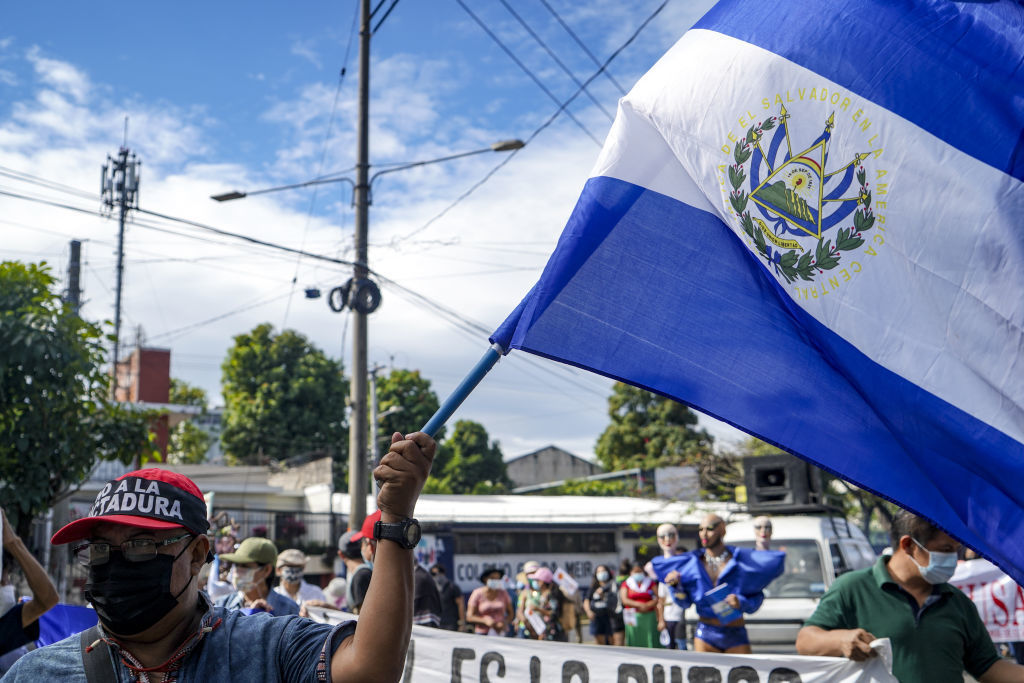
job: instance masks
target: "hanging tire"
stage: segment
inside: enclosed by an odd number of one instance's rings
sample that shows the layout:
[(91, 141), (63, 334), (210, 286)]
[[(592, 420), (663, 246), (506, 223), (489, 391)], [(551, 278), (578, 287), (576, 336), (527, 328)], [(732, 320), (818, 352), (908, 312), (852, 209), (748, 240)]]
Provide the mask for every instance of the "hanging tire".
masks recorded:
[(345, 284), (331, 289), (328, 296), (328, 303), (329, 307), (333, 312), (338, 313), (342, 312), (349, 304), (350, 295), (353, 281), (351, 277)]
[(374, 312), (379, 306), (381, 302), (381, 293), (378, 286), (372, 280), (366, 279), (361, 279), (354, 282), (349, 300), (349, 304), (352, 309), (363, 314), (369, 314)]

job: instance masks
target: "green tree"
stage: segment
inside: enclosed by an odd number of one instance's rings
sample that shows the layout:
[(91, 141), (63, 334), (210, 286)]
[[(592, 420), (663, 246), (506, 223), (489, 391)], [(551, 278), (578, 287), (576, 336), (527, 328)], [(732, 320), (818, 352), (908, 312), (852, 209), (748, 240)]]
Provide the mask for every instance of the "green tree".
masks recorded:
[(660, 466), (695, 465), (713, 454), (713, 439), (704, 429), (697, 429), (697, 415), (685, 405), (634, 386), (619, 382), (615, 384), (608, 402), (608, 412), (611, 422), (599, 438), (595, 450), (598, 460), (606, 470), (611, 471), (636, 467), (655, 468)]
[[(431, 382), (421, 376), (418, 370), (396, 369), (391, 370), (389, 375), (378, 380), (377, 387), (378, 412), (382, 414), (391, 409), (400, 409), (380, 419), (378, 452), (386, 452), (391, 436), (395, 432), (407, 434), (420, 429), (433, 415), (439, 407), (438, 397), (431, 387)], [(435, 458), (433, 472), (439, 472), (443, 469), (444, 463)], [(435, 436), (436, 441), (441, 442), (446, 434), (443, 426)]]
[[(168, 461), (175, 464), (196, 464), (204, 462), (213, 439), (210, 434), (196, 425), (191, 418), (179, 423), (170, 431), (168, 445)], [(208, 407), (207, 393), (201, 388), (192, 386), (180, 380), (171, 378), (169, 403), (201, 408), (201, 415), (205, 415)]]
[(104, 339), (100, 325), (84, 321), (67, 306), (56, 292), (57, 283), (46, 264), (0, 263), (0, 497), (13, 524), (26, 533), (32, 517), (47, 510), (70, 489), (85, 480), (97, 459), (146, 462), (156, 456), (149, 428), (152, 413), (128, 410), (109, 400), (111, 379), (102, 367), (105, 360)]
[(249, 464), (298, 458), (333, 457), (337, 478), (346, 469), (348, 431), (345, 419), (345, 400), (348, 390), (341, 363), (330, 359), (298, 332), (289, 329), (275, 335), (272, 325), (266, 323), (236, 337), (222, 366), (222, 387), (225, 404), (224, 425), (221, 440), (228, 462)]
[(511, 485), (511, 481), (508, 477), (503, 455), (498, 443), (490, 440), (486, 429), (479, 423), (468, 420), (461, 420), (456, 423), (452, 436), (445, 441), (442, 447), (448, 454), (442, 470), (438, 473), (443, 481), (431, 487), (432, 492), (449, 492), (459, 494), (484, 494), (505, 492)]

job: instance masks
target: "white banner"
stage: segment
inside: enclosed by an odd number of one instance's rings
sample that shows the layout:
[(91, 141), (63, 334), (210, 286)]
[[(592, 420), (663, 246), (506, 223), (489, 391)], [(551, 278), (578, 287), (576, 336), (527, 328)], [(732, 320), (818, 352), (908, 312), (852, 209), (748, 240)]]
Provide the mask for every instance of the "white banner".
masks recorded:
[[(656, 649), (577, 644), (482, 636), (414, 626), (402, 683), (499, 683), (537, 683), (555, 681), (566, 683), (867, 683), (897, 683), (890, 672), (891, 648), (887, 639), (874, 643), (880, 655), (865, 662), (855, 662), (842, 658), (783, 655), (727, 655)], [(340, 611), (309, 608), (311, 617), (319, 621), (334, 623), (354, 616)]]
[(963, 591), (974, 603), (994, 642), (1011, 642), (1024, 641), (1024, 591), (1008, 576), (988, 560), (977, 559), (959, 563), (953, 578), (948, 582)]

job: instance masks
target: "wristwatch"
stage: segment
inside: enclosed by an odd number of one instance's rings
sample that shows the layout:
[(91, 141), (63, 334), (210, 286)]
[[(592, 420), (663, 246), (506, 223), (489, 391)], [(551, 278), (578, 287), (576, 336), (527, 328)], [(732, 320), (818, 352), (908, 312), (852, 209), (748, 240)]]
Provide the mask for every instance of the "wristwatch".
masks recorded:
[(378, 520), (374, 526), (374, 538), (378, 540), (390, 540), (397, 543), (405, 549), (410, 550), (416, 547), (421, 537), (421, 528), (417, 519), (407, 518), (400, 522), (386, 523)]

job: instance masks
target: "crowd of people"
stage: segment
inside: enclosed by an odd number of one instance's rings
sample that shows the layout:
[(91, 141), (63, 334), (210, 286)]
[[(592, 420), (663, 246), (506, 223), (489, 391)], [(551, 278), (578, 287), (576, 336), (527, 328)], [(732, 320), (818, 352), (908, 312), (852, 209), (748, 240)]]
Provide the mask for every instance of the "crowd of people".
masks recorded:
[[(486, 567), (479, 575), (480, 584), (466, 600), (440, 563), (427, 570), (414, 562), (413, 553), (421, 534), (413, 512), (437, 445), (428, 435), (393, 435), (391, 449), (373, 473), (380, 484), (377, 512), (340, 538), (338, 554), (347, 571), (322, 588), (306, 580), (307, 556), (297, 548), (279, 550), (270, 539), (254, 536), (237, 542), (233, 527), (212, 542), (206, 504), (197, 486), (185, 476), (163, 469), (136, 470), (105, 484), (87, 516), (60, 528), (50, 542), (69, 545), (87, 574), (84, 593), (99, 623), (50, 646), (24, 651), (39, 635), (39, 618), (58, 601), (51, 579), (2, 515), (4, 556), (0, 600), (0, 668), (6, 682), (36, 681), (57, 677), (71, 681), (284, 680), (400, 680), (413, 625), (471, 631), (480, 636), (581, 642), (585, 615), (594, 644), (679, 649), (688, 648), (686, 607), (696, 606), (691, 643), (698, 652), (741, 654), (752, 652), (744, 620), (761, 606), (765, 587), (783, 571), (785, 552), (771, 549), (771, 519), (755, 518), (755, 548), (727, 545), (724, 520), (711, 513), (698, 528), (699, 548), (687, 551), (672, 523), (657, 527), (658, 555), (645, 564), (626, 559), (616, 568), (598, 564), (587, 586), (536, 562), (526, 562), (514, 578), (499, 567)], [(797, 653), (864, 659), (875, 656), (874, 639), (887, 636), (892, 642), (894, 674), (901, 681), (957, 680), (965, 670), (983, 682), (1024, 681), (1024, 668), (999, 656), (972, 601), (949, 584), (961, 544), (922, 518), (901, 512), (892, 525), (892, 552), (871, 567), (842, 575), (825, 595), (795, 641)], [(315, 609), (350, 611), (360, 617), (332, 625), (305, 618)], [(33, 597), (16, 601), (9, 571), (19, 566)]]

